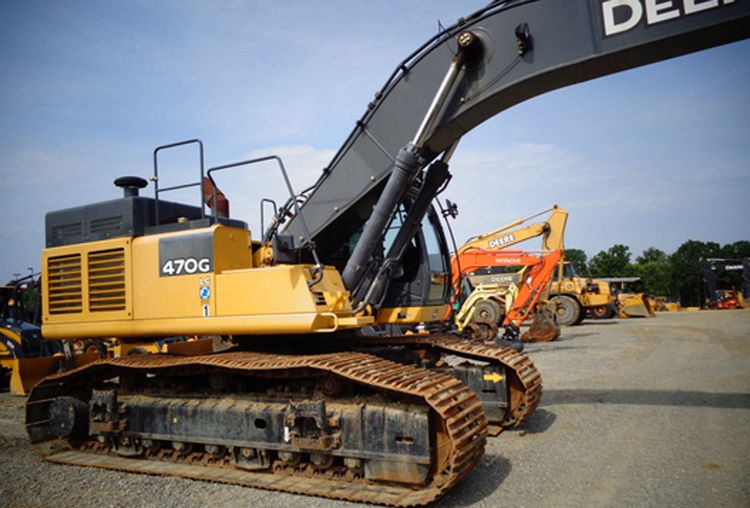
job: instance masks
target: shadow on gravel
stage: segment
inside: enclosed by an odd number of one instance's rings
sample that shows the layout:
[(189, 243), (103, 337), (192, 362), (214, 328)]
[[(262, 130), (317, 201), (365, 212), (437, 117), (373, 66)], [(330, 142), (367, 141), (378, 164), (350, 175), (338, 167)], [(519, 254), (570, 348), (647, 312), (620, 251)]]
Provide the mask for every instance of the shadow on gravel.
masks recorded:
[(540, 346), (530, 347), (527, 345), (524, 350), (524, 353), (534, 353), (534, 354), (542, 352), (555, 352), (563, 350), (582, 349), (582, 346), (561, 346), (557, 347), (551, 346)]
[(715, 393), (692, 391), (634, 390), (605, 390), (571, 389), (569, 390), (545, 390), (543, 401), (545, 405), (572, 404), (621, 404), (644, 405), (706, 407), (738, 409), (750, 409), (750, 393)]
[(601, 334), (593, 332), (588, 333), (584, 332), (582, 333), (578, 333), (574, 330), (571, 330), (570, 333), (566, 334), (563, 333), (555, 342), (562, 342), (566, 341), (575, 340), (582, 337), (597, 336)]
[[(520, 434), (522, 436), (529, 434), (539, 434), (548, 430), (557, 418), (556, 414), (548, 410), (540, 408), (537, 408), (527, 420), (523, 424), (520, 428), (510, 430), (505, 432), (512, 432)], [(543, 399), (546, 399), (546, 391)]]
[(486, 453), (482, 458), (476, 468), (443, 498), (432, 506), (447, 507), (456, 507), (469, 506), (479, 502), (492, 495), (510, 473), (512, 467), (510, 461), (502, 456), (490, 453)]

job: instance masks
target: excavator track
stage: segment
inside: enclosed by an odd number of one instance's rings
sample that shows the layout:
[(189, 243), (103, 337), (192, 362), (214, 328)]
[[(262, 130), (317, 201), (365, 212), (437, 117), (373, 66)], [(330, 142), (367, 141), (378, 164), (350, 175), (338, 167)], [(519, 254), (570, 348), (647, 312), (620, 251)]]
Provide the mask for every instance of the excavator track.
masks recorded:
[[(26, 427), (33, 445), (48, 461), (83, 466), (92, 466), (115, 470), (160, 475), (169, 475), (343, 500), (401, 506), (425, 505), (437, 499), (473, 469), (483, 454), (487, 433), (487, 421), (480, 402), (464, 384), (448, 375), (399, 364), (370, 355), (353, 352), (317, 355), (294, 356), (248, 352), (234, 352), (194, 357), (179, 357), (152, 355), (103, 360), (65, 373), (46, 378), (33, 389), (27, 402)], [(217, 458), (205, 452), (193, 452), (183, 456), (173, 451), (162, 449), (156, 454), (130, 458), (115, 454), (99, 441), (89, 438), (82, 443), (72, 443), (53, 434), (50, 428), (50, 405), (52, 401), (101, 382), (138, 371), (152, 376), (216, 371), (279, 377), (315, 372), (338, 376), (357, 384), (404, 399), (416, 400), (430, 408), (431, 432), (435, 434), (432, 449), (431, 470), (425, 485), (410, 485), (391, 482), (375, 482), (339, 470), (329, 473), (304, 465), (289, 466), (277, 463), (267, 473), (236, 468), (227, 455)], [(442, 347), (452, 347), (448, 341)]]
[(495, 436), (505, 429), (518, 427), (526, 421), (541, 401), (542, 389), (542, 377), (529, 357), (512, 349), (493, 344), (470, 341), (448, 334), (432, 334), (430, 335), (412, 335), (383, 337), (373, 336), (361, 337), (360, 342), (364, 345), (373, 346), (377, 345), (423, 347), (432, 348), (444, 353), (452, 354), (457, 356), (504, 366), (508, 375), (509, 397), (509, 404), (503, 419), (497, 422), (490, 422), (489, 435)]

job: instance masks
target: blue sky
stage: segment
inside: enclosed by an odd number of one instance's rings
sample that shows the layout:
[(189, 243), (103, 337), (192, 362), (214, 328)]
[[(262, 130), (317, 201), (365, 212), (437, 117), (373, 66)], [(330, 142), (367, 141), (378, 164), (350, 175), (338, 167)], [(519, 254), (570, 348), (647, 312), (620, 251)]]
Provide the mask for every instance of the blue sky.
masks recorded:
[[(485, 1), (257, 1), (6, 1), (0, 2), (0, 230), (0, 282), (39, 264), (46, 212), (119, 196), (111, 181), (121, 175), (151, 176), (151, 151), (158, 145), (195, 137), (204, 140), (208, 167), (271, 153), (283, 156), (297, 190), (311, 185), (398, 62), (436, 32), (439, 19), (445, 26), (483, 6)], [(510, 109), (465, 136), (451, 164), (454, 179), (443, 196), (459, 203), (460, 217), (454, 225), (459, 241), (558, 203), (570, 211), (566, 246), (584, 249), (590, 256), (619, 242), (630, 246), (635, 256), (651, 245), (671, 253), (687, 239), (726, 243), (750, 238), (750, 142), (750, 42), (743, 41), (551, 92)], [(264, 166), (218, 180), (232, 203), (232, 212), (259, 230), (258, 199), (286, 197), (275, 167)], [(164, 183), (196, 179), (195, 155), (187, 149), (162, 158)]]

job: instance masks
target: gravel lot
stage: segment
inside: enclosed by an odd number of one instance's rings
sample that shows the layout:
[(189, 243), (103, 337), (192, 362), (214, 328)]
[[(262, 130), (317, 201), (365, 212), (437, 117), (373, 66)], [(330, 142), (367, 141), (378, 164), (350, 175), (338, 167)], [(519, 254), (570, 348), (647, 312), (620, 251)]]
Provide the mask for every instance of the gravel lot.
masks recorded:
[[(490, 440), (480, 466), (437, 505), (442, 507), (485, 506), (750, 506), (750, 321), (750, 309), (734, 311), (707, 311), (657, 314), (657, 318), (587, 322), (577, 327), (565, 329), (557, 342), (527, 346), (527, 351), (543, 374), (545, 389), (542, 403), (525, 427)], [(0, 507), (115, 507), (168, 506), (201, 507), (208, 504), (229, 507), (262, 506), (275, 507), (356, 506), (346, 503), (180, 479), (115, 473), (101, 470), (54, 465), (40, 460), (27, 444), (23, 426), (23, 400), (2, 392), (0, 402)]]

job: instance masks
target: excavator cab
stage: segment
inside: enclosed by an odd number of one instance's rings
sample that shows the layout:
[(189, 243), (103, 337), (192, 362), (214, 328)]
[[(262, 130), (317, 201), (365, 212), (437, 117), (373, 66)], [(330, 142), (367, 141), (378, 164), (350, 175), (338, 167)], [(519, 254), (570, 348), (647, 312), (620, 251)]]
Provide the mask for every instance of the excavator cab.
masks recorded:
[[(447, 244), (435, 210), (430, 208), (417, 233), (409, 242), (401, 261), (389, 284), (388, 290), (376, 318), (377, 324), (409, 324), (440, 321), (448, 311), (447, 303), (450, 290), (449, 261)], [(384, 252), (388, 250), (402, 226), (408, 208), (402, 204), (398, 209), (389, 226), (383, 241)]]

